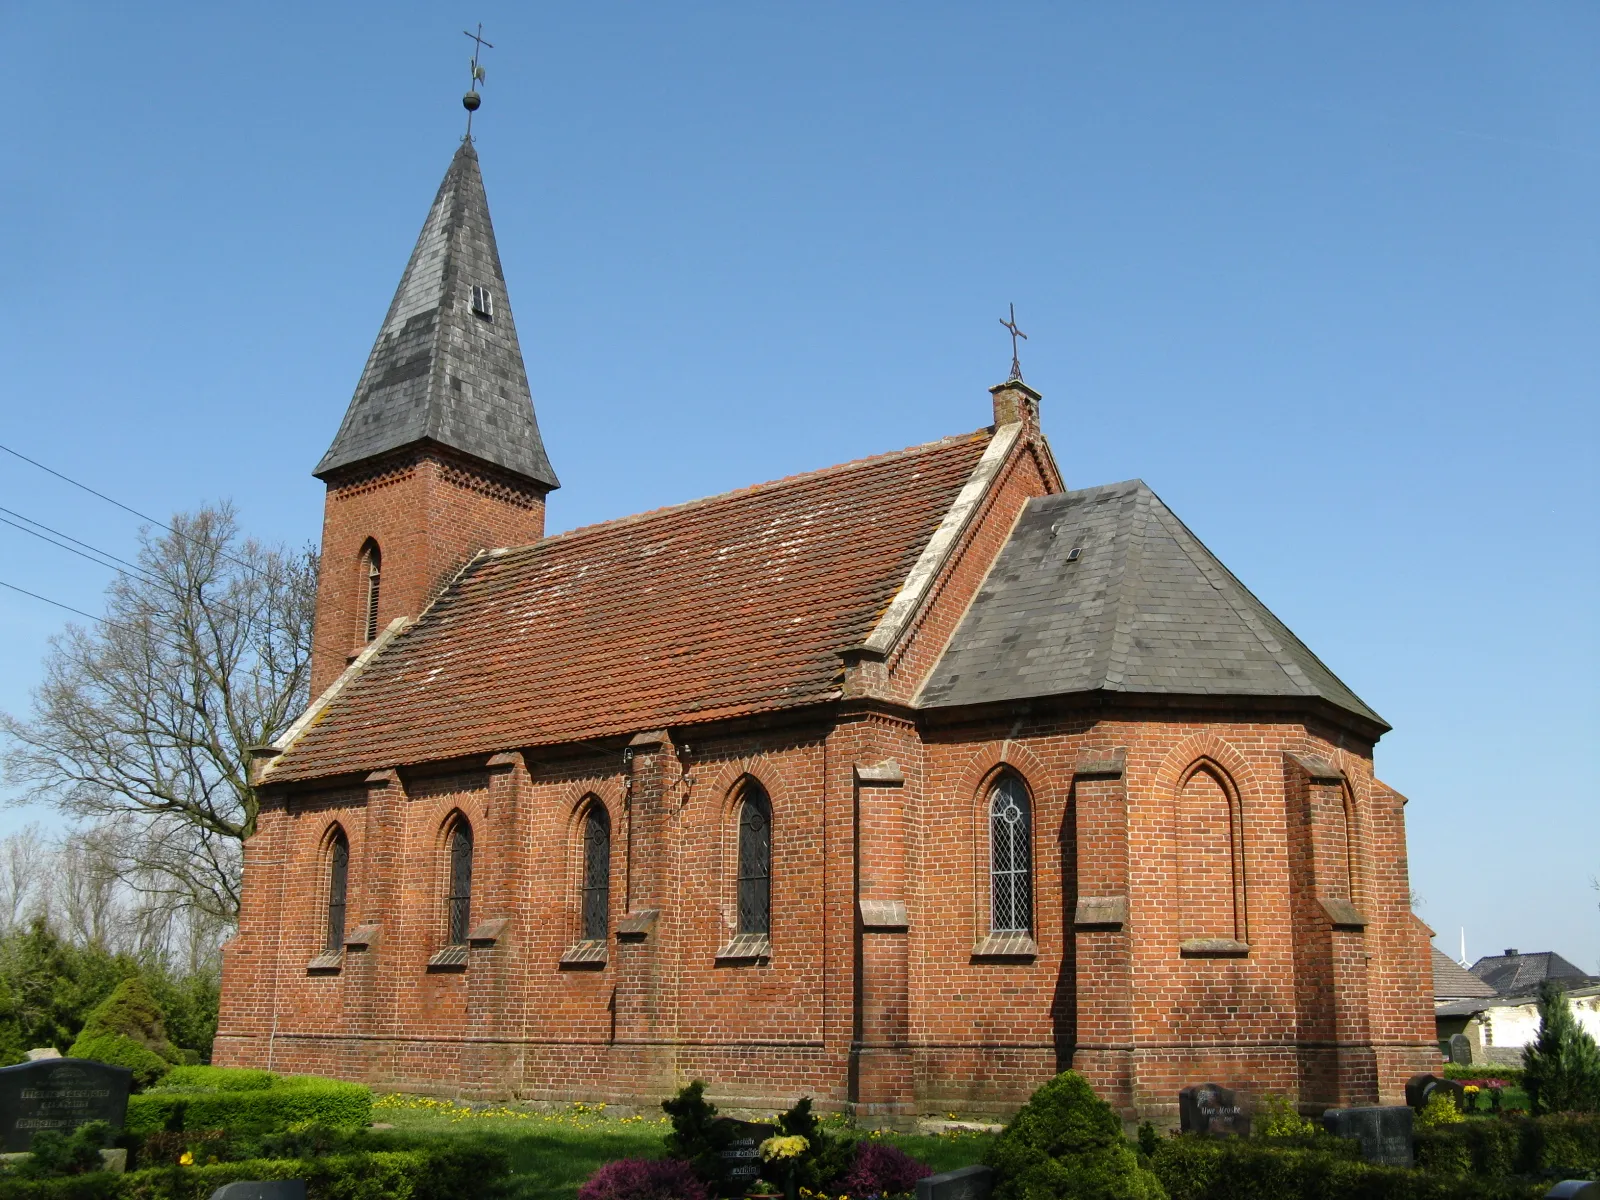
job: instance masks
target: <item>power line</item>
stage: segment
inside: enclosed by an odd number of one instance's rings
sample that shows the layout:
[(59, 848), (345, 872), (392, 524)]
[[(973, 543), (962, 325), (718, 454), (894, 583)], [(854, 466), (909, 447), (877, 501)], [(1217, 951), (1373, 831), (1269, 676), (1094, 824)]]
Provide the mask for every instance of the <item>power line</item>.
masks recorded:
[[(0, 449), (9, 454), (120, 509), (154, 525), (188, 542), (200, 544), (199, 540), (181, 532), (169, 525), (137, 510), (6, 445), (0, 443)], [(262, 574), (261, 569), (218, 548), (217, 552), (223, 557), (256, 574)]]
[(92, 621), (105, 624), (121, 624), (117, 622), (112, 622), (102, 617), (96, 617), (84, 611), (0, 579), (0, 586), (62, 609), (84, 617)]

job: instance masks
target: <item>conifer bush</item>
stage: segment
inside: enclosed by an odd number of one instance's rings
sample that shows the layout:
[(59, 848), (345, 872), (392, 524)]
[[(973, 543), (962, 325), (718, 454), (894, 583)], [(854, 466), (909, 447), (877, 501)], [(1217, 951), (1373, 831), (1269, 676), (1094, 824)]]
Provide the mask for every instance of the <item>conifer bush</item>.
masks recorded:
[(984, 1161), (996, 1171), (995, 1200), (1166, 1200), (1166, 1193), (1155, 1174), (1141, 1167), (1123, 1135), (1121, 1120), (1078, 1073), (1067, 1070), (1038, 1089), (989, 1148)]
[(1600, 1048), (1593, 1037), (1578, 1025), (1562, 987), (1548, 980), (1541, 986), (1539, 996), (1540, 1029), (1536, 1041), (1524, 1050), (1523, 1082), (1533, 1114), (1563, 1112), (1590, 1113), (1600, 1111)]

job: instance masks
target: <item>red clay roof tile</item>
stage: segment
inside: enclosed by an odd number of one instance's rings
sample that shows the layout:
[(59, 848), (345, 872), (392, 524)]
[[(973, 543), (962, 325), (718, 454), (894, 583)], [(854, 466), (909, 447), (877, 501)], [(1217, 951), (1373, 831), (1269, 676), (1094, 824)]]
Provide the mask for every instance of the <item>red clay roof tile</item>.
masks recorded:
[(415, 624), (378, 655), (270, 770), (275, 783), (729, 717), (826, 700), (838, 694), (840, 650), (861, 643), (890, 602), (984, 451), (989, 434), (983, 431), (573, 531), (528, 546), (481, 555)]

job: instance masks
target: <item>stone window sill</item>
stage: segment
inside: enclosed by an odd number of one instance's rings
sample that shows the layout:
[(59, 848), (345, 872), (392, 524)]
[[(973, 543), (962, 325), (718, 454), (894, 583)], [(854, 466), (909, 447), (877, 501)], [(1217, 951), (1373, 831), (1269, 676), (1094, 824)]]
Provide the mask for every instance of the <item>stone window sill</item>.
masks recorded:
[(562, 956), (559, 964), (562, 969), (586, 969), (597, 970), (605, 968), (607, 964), (607, 943), (605, 939), (583, 939), (571, 946)]
[(309, 975), (335, 975), (340, 973), (343, 960), (343, 953), (336, 951), (321, 953), (308, 962), (306, 969)]
[(1248, 956), (1250, 949), (1248, 944), (1231, 939), (1221, 938), (1188, 939), (1180, 944), (1180, 956), (1187, 958), (1240, 958)]
[(766, 934), (741, 934), (736, 936), (717, 951), (715, 958), (717, 965), (733, 965), (762, 962), (770, 958), (771, 950), (770, 936)]
[(1024, 932), (995, 932), (981, 939), (972, 949), (971, 958), (975, 961), (994, 961), (1031, 962), (1038, 956), (1038, 947), (1031, 934)]
[(428, 961), (426, 969), (430, 972), (465, 972), (468, 962), (468, 947), (464, 942), (444, 946), (433, 954)]

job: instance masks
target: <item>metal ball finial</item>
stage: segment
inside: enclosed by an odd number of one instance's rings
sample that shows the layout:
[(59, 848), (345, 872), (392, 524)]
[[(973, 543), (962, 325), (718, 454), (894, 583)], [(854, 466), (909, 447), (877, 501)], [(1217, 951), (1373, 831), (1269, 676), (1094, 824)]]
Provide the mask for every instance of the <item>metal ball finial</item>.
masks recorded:
[(481, 105), (481, 98), (478, 92), (474, 90), (470, 90), (464, 94), (462, 101), (463, 107), (470, 113), (477, 111)]

